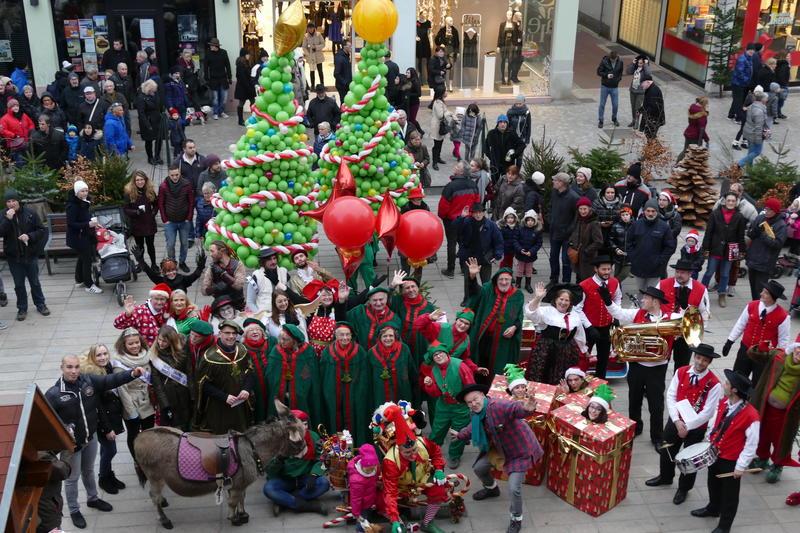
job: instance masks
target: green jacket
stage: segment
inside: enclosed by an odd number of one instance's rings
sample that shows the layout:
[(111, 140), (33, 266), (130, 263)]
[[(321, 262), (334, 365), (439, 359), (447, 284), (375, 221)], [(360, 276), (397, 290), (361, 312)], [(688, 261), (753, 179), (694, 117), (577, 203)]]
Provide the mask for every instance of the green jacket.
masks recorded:
[(321, 449), (321, 441), (320, 437), (316, 432), (309, 430), (314, 444), (315, 450), (313, 459), (309, 459), (293, 457), (285, 458), (274, 458), (267, 466), (266, 471), (268, 479), (285, 479), (287, 480), (300, 478), (309, 475), (322, 476), (325, 472), (324, 466), (319, 460)]

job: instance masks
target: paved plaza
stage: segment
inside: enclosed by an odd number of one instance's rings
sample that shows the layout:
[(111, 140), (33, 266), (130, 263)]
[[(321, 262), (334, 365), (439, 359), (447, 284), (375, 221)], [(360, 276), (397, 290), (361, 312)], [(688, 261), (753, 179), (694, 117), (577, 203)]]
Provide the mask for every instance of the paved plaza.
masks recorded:
[[(108, 285), (103, 295), (90, 295), (73, 285), (74, 259), (61, 259), (54, 266), (54, 275), (48, 276), (42, 263), (42, 283), (52, 315), (46, 318), (32, 310), (25, 322), (16, 322), (13, 283), (6, 267), (2, 273), (10, 299), (8, 307), (0, 309), (0, 317), (10, 325), (0, 336), (0, 390), (20, 390), (33, 381), (46, 391), (58, 377), (61, 356), (83, 352), (91, 343), (102, 342), (111, 346), (119, 333), (111, 323), (120, 310)], [(698, 476), (697, 485), (681, 507), (671, 504), (675, 487), (647, 488), (643, 482), (657, 473), (659, 461), (645, 433), (635, 441), (627, 497), (618, 506), (598, 519), (576, 510), (543, 487), (524, 486), (524, 530), (542, 532), (711, 532), (717, 520), (692, 518), (688, 511), (705, 505), (707, 496), (705, 472)], [(740, 505), (734, 528), (738, 531), (757, 528), (758, 533), (800, 532), (800, 508), (787, 507), (783, 501), (789, 492), (800, 490), (800, 473), (787, 468), (780, 483), (769, 486), (762, 475), (747, 476), (742, 485)], [(138, 487), (124, 439), (120, 440), (114, 471), (129, 487), (117, 495), (102, 495), (116, 508), (110, 514), (82, 508), (88, 523), (87, 532), (161, 531), (146, 491)], [(597, 90), (578, 88), (575, 99), (533, 107), (534, 136), (541, 136), (544, 126), (548, 136), (557, 139), (561, 152), (573, 145), (585, 150), (597, 144)], [(227, 506), (216, 506), (212, 495), (194, 499), (180, 498), (167, 491), (168, 513), (178, 531), (205, 532), (234, 530), (226, 520)], [(261, 482), (250, 487), (247, 501), (250, 523), (235, 530), (303, 533), (321, 530), (322, 516), (285, 513), (275, 519), (261, 491)], [(668, 123), (661, 132), (676, 154), (681, 148), (687, 107), (701, 90), (664, 72), (656, 78), (665, 93)], [(506, 485), (501, 481), (502, 498), (478, 503), (466, 496), (467, 515), (457, 524), (438, 521), (443, 530), (458, 532), (504, 532), (509, 520)], [(187, 136), (196, 139), (200, 152), (230, 156), (226, 147), (242, 133), (234, 117), (187, 129)], [(718, 307), (712, 293), (712, 317), (705, 340), (719, 349), (749, 297), (745, 279), (725, 310)], [(426, 267), (424, 278), (431, 286), (430, 298), (452, 316), (462, 298), (463, 279), (446, 279), (439, 274), (442, 264)], [(713, 158), (722, 157), (721, 142), (729, 143), (738, 126), (725, 119), (729, 98), (711, 98), (710, 130)], [(773, 138), (778, 140), (800, 121), (800, 94), (791, 94), (784, 111), (790, 118), (775, 128)], [(318, 259), (323, 267), (342, 274), (332, 244), (323, 238)], [(627, 413), (627, 388), (624, 381), (611, 382), (618, 398), (612, 406), (623, 413)], [(144, 277), (128, 288), (137, 301), (144, 301), (152, 284)], [(548, 280), (547, 243), (535, 265), (539, 273), (534, 280)], [(470, 446), (459, 471), (470, 474), (475, 492), (478, 484), (469, 467), (476, 455)], [(627, 90), (622, 89), (619, 122), (625, 124), (630, 120)], [(487, 106), (484, 110), (491, 125), (506, 106)], [(733, 366), (733, 356), (715, 361), (712, 366), (717, 373)], [(190, 289), (190, 297), (202, 306), (210, 300), (200, 295), (198, 282)], [(448, 164), (434, 175), (434, 185), (446, 184)], [(788, 143), (793, 157), (800, 158), (800, 143), (790, 135)], [(429, 129), (429, 113), (424, 107), (419, 117), (424, 129)], [(142, 166), (160, 180), (167, 169)], [(137, 151), (133, 157), (134, 165), (144, 165), (144, 153)], [(323, 498), (332, 507), (339, 497), (332, 492)], [(163, 255), (163, 232), (157, 238), (159, 260)], [(794, 278), (781, 279), (791, 295)], [(439, 198), (431, 194), (427, 202), (434, 210)], [(66, 531), (76, 531), (67, 516), (63, 524)], [(449, 140), (442, 153), (451, 162)], [(194, 266), (195, 249), (190, 251), (189, 266)], [(392, 270), (398, 267), (394, 258), (385, 268)], [(379, 265), (387, 265), (383, 252), (379, 257)], [(631, 137), (630, 130), (621, 129), (622, 137)]]

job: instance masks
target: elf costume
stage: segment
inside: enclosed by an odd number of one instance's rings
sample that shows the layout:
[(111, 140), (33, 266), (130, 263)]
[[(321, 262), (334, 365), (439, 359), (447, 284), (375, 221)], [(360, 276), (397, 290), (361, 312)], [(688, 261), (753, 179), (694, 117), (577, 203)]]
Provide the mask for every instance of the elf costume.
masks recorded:
[[(370, 404), (371, 399), (370, 364), (367, 353), (353, 339), (345, 346), (335, 339), (322, 353), (319, 363), (322, 387), (322, 422), (330, 433), (346, 429), (351, 432), (356, 447), (372, 439), (368, 433), (369, 411), (364, 407)], [(347, 328), (352, 332), (352, 326), (345, 322), (336, 323), (336, 329)]]
[(292, 324), (285, 324), (283, 328), (295, 341), (293, 347), (285, 348), (278, 344), (269, 353), (267, 364), (268, 371), (266, 375), (269, 394), (267, 405), (267, 416), (277, 416), (276, 410), (273, 399), (278, 399), (291, 409), (298, 409), (304, 411), (310, 415), (312, 427), (316, 427), (320, 422), (320, 410), (319, 373), (318, 360), (314, 351), (310, 344), (304, 341), (303, 333), (298, 327)]
[[(459, 359), (448, 356), (450, 348), (444, 344), (429, 347), (425, 357), (425, 362), (422, 366), (420, 380), (423, 391), (429, 396), (436, 399), (435, 415), (432, 420), (431, 440), (441, 446), (450, 428), (459, 430), (469, 424), (470, 420), (469, 408), (465, 404), (457, 401), (456, 397), (463, 387), (475, 383), (473, 373), (470, 368)], [(455, 468), (463, 453), (466, 442), (456, 439), (451, 439), (448, 453), (451, 468)], [(437, 364), (433, 358), (436, 353), (444, 353), (447, 360), (442, 364)], [(425, 384), (425, 378), (431, 378), (431, 384)]]
[[(386, 402), (393, 402), (412, 397), (412, 383), (417, 377), (417, 371), (409, 350), (405, 344), (396, 339), (392, 345), (387, 347), (379, 340), (369, 351), (368, 355), (371, 371), (371, 378), (372, 400), (369, 406), (370, 410)], [(377, 339), (385, 328), (392, 328), (397, 336), (397, 330), (394, 326), (387, 324), (382, 327), (378, 333)]]
[(246, 349), (254, 371), (255, 379), (255, 395), (253, 401), (255, 420), (256, 424), (266, 420), (266, 407), (268, 396), (266, 376), (267, 371), (268, 355), (276, 343), (275, 339), (267, 335), (265, 325), (257, 319), (251, 317), (244, 320), (243, 325), (245, 330), (250, 326), (259, 327), (264, 333), (264, 337), (259, 341), (255, 341), (244, 336), (243, 343)]
[[(494, 374), (501, 373), (506, 364), (518, 362), (521, 344), (524, 297), (523, 293), (512, 286), (504, 293), (497, 288), (497, 279), (502, 274), (512, 275), (511, 269), (501, 268), (493, 276), (491, 281), (479, 286), (475, 279), (471, 280), (470, 289), (470, 308), (475, 310), (475, 321), (470, 330), (470, 345), (478, 354), (477, 365), (488, 368), (490, 373), (489, 382), (493, 379)], [(510, 338), (503, 337), (503, 331), (512, 326), (517, 328)]]
[[(435, 308), (428, 300), (423, 297), (421, 293), (414, 299), (409, 298), (399, 293), (395, 293), (390, 297), (389, 306), (399, 318), (401, 322), (401, 336), (403, 341), (409, 348), (417, 366), (421, 364), (424, 356), (428, 347), (428, 342), (425, 337), (421, 333), (416, 325), (416, 320), (421, 314), (433, 312)], [(419, 285), (419, 281), (413, 277), (405, 277), (402, 282), (413, 282)]]
[[(385, 325), (391, 325), (396, 330), (400, 330), (401, 326), (400, 318), (389, 308), (388, 304), (382, 312), (377, 313), (372, 310), (368, 302), (357, 306), (347, 312), (347, 321), (354, 326), (355, 340), (366, 350), (370, 349), (379, 339), (378, 331)], [(379, 292), (389, 295), (389, 291), (384, 287), (375, 287), (367, 292), (366, 299)]]
[[(469, 330), (465, 332), (458, 331), (452, 324), (446, 323), (442, 323), (431, 320), (429, 312), (418, 316), (414, 324), (415, 329), (418, 330), (420, 335), (424, 336), (427, 343), (432, 344), (442, 343), (450, 347), (450, 356), (460, 359), (471, 369), (474, 374), (478, 369), (478, 365), (471, 359), (470, 352), (470, 345)], [(475, 317), (474, 313), (470, 308), (465, 308), (456, 314), (456, 320), (461, 319), (473, 324)]]

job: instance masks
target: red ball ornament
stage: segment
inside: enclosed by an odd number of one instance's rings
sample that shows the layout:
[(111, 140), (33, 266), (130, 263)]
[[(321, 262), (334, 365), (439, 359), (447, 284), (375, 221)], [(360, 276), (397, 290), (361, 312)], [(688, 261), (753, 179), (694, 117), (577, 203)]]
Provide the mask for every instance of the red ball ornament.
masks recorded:
[(273, 173), (271, 171), (267, 171), (269, 172), (266, 172), (265, 176), (268, 178), (272, 178), (273, 177)]
[(369, 170), (370, 166), (368, 163), (364, 163), (362, 167), (365, 170)]
[(341, 147), (343, 145), (343, 141), (338, 139), (335, 141), (335, 145), (338, 147)]
[(413, 263), (422, 263), (429, 257), (433, 256), (439, 249), (444, 239), (444, 230), (440, 219), (431, 212), (422, 210), (411, 210), (402, 215), (396, 232), (396, 248)]
[(238, 223), (244, 228), (245, 228), (249, 226), (249, 223), (246, 218), (245, 220), (244, 218)]
[(374, 233), (375, 219), (371, 207), (365, 202), (353, 196), (343, 196), (336, 199), (325, 208), (322, 222), (325, 233), (334, 245), (347, 250), (360, 248), (370, 241)]

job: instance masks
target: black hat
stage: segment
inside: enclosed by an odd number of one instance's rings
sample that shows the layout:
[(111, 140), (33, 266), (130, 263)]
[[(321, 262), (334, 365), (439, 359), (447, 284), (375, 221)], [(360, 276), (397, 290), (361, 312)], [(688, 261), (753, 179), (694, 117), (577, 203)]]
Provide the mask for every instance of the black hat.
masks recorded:
[(602, 264), (613, 264), (613, 261), (610, 256), (606, 255), (599, 255), (590, 263), (594, 266), (598, 266)]
[(737, 393), (740, 398), (747, 399), (750, 395), (752, 384), (748, 378), (737, 372), (731, 369), (725, 369), (724, 372), (725, 376), (732, 388), (736, 389)]
[(627, 171), (627, 175), (632, 176), (640, 180), (641, 178), (641, 162), (635, 162), (628, 167)]
[(646, 72), (642, 72), (640, 76), (640, 83), (646, 81), (651, 81), (653, 80), (652, 75)]
[(756, 46), (755, 43), (751, 42), (746, 45), (746, 50), (756, 50)]
[(13, 188), (7, 188), (4, 194), (4, 201), (12, 200), (16, 200), (18, 201), (20, 200), (20, 196), (17, 190)]
[(465, 403), (465, 396), (469, 393), (475, 391), (479, 391), (484, 394), (488, 394), (490, 387), (487, 385), (475, 383), (465, 387), (457, 394), (456, 399), (461, 403)]
[(581, 302), (584, 296), (584, 291), (580, 285), (567, 283), (560, 284), (557, 284), (548, 289), (545, 295), (542, 299), (542, 302), (552, 304), (556, 296), (560, 291), (565, 290), (569, 291), (572, 305), (576, 305)]
[(473, 203), (470, 209), (472, 213), (477, 212), (482, 212), (486, 211), (484, 205), (480, 202), (477, 202)]
[(326, 91), (326, 87), (323, 84), (319, 83), (321, 84), (316, 84), (315, 89), (315, 93), (325, 92)]
[(689, 347), (690, 351), (696, 354), (707, 357), (711, 359), (715, 359), (720, 357), (720, 355), (714, 352), (713, 346), (704, 343), (700, 343), (695, 347)]
[(696, 271), (700, 270), (696, 263), (685, 259), (679, 259), (675, 264), (669, 265), (671, 269), (672, 268), (676, 270), (692, 271)]
[(640, 293), (644, 295), (649, 295), (659, 300), (664, 304), (669, 303), (663, 291), (655, 287), (650, 286), (643, 290), (639, 290)]
[(782, 284), (775, 280), (770, 280), (767, 282), (762, 284), (762, 288), (766, 289), (773, 297), (776, 300), (781, 299), (785, 299), (784, 293), (785, 289)]
[(269, 247), (260, 250), (259, 255), (259, 259), (261, 260), (277, 255), (277, 253), (273, 248)]

